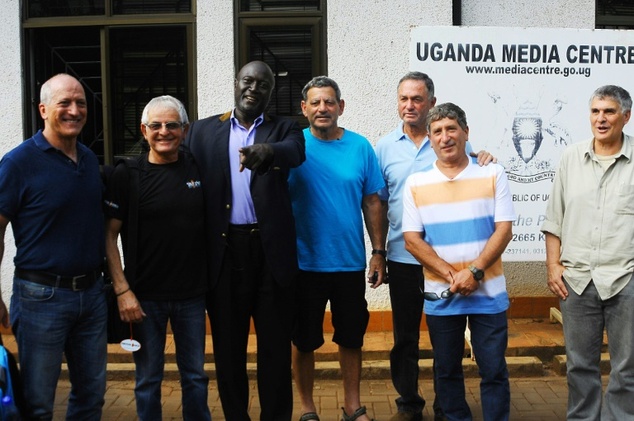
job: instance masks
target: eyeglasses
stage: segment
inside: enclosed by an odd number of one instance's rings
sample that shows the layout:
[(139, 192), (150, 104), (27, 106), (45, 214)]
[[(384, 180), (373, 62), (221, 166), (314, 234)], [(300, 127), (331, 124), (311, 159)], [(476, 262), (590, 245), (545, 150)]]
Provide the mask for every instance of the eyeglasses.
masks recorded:
[(437, 294), (433, 292), (424, 292), (423, 295), (425, 300), (434, 301), (438, 301), (438, 300), (451, 298), (454, 294), (449, 288), (441, 292), (440, 296)]
[(164, 125), (166, 129), (170, 131), (174, 131), (179, 129), (183, 127), (183, 123), (179, 122), (168, 122), (164, 123), (155, 122), (147, 124), (143, 124), (148, 128), (153, 131), (159, 131)]

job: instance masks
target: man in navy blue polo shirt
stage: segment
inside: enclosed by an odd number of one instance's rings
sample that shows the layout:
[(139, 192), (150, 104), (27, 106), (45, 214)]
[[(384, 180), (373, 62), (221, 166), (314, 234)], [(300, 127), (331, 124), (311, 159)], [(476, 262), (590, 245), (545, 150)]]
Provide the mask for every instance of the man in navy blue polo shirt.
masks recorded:
[[(11, 222), (17, 250), (10, 317), (18, 348), (28, 419), (51, 420), (53, 415), (54, 397), (64, 353), (68, 365), (71, 387), (66, 419), (81, 420), (100, 420), (104, 401), (106, 364), (106, 330), (107, 310), (101, 273), (104, 254), (104, 224), (101, 201), (103, 189), (96, 155), (76, 140), (86, 121), (87, 105), (83, 86), (68, 74), (58, 74), (44, 83), (41, 88), (39, 109), (45, 128), (6, 154), (0, 163), (0, 258), (4, 250), (4, 236), (7, 226)], [(6, 328), (9, 324), (6, 304), (0, 298), (0, 320)]]

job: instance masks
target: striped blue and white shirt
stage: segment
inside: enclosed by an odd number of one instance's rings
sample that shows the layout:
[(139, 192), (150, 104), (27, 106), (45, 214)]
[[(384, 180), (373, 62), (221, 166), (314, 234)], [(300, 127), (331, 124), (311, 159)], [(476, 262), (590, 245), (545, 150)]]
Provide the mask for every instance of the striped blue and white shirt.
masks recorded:
[[(458, 270), (466, 268), (479, 256), (495, 229), (495, 223), (515, 220), (512, 200), (506, 175), (501, 165), (493, 164), (481, 167), (471, 162), (456, 178), (448, 179), (434, 164), (431, 170), (410, 175), (405, 184), (403, 203), (403, 232), (423, 232), (423, 238), (441, 258)], [(509, 303), (501, 257), (485, 271), (485, 276), (479, 288), (472, 294), (466, 297), (458, 294), (447, 300), (425, 301), (424, 312), (431, 315), (494, 314), (507, 310)], [(426, 292), (434, 292), (439, 295), (449, 287), (447, 281), (431, 271), (424, 270)]]

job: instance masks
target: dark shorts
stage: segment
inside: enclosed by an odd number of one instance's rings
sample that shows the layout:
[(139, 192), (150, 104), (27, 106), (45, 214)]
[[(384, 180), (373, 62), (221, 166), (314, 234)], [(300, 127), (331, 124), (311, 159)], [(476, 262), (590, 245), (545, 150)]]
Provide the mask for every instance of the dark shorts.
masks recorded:
[(323, 272), (310, 272), (300, 271), (296, 292), (298, 311), (293, 337), (293, 343), (302, 352), (312, 352), (324, 344), (323, 325), (326, 305), (329, 300), (334, 330), (333, 342), (345, 348), (361, 348), (363, 344), (363, 338), (368, 324), (369, 314), (365, 297), (365, 284), (366, 280), (364, 271), (327, 273)]

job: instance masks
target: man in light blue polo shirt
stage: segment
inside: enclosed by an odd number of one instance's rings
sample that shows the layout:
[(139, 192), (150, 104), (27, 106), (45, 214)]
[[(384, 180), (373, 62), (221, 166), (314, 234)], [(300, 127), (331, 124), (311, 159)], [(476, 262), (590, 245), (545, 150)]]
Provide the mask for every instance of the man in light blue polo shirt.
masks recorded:
[[(387, 260), (393, 321), (394, 345), (390, 354), (390, 360), (392, 380), (396, 390), (400, 396), (396, 400), (398, 411), (390, 421), (421, 421), (425, 401), (419, 393), (418, 384), (418, 368), (420, 328), (423, 306), (423, 282), (422, 267), (410, 253), (406, 251), (401, 227), (403, 210), (402, 195), (406, 179), (411, 174), (429, 167), (437, 159), (427, 136), (426, 119), (429, 111), (436, 103), (433, 82), (429, 76), (420, 72), (409, 72), (399, 82), (397, 92), (398, 112), (402, 121), (396, 129), (381, 139), (376, 146), (376, 153), (386, 187), (378, 193), (382, 201), (387, 202), (384, 215), (389, 226), (387, 253)], [(478, 163), (482, 165), (491, 162), (493, 156), (483, 151), (478, 154)], [(441, 411), (434, 405), (437, 419), (443, 419)], [(467, 141), (466, 152), (474, 156), (471, 145)]]

